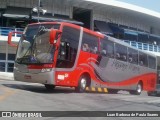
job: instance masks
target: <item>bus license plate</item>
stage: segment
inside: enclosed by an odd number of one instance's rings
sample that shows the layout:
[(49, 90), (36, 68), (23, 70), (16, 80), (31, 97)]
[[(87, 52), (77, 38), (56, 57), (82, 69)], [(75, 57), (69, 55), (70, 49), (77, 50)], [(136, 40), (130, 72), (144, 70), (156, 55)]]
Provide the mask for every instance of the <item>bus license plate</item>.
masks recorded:
[(31, 76), (29, 75), (25, 75), (24, 78), (27, 79), (31, 79)]

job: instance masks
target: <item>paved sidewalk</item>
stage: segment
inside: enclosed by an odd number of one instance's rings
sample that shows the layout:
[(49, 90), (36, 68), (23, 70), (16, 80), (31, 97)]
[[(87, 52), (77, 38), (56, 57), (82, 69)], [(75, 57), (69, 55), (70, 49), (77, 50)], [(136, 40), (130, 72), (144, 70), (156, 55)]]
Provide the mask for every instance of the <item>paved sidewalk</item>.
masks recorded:
[(1, 72), (0, 73), (0, 80), (14, 80), (13, 75), (13, 73)]

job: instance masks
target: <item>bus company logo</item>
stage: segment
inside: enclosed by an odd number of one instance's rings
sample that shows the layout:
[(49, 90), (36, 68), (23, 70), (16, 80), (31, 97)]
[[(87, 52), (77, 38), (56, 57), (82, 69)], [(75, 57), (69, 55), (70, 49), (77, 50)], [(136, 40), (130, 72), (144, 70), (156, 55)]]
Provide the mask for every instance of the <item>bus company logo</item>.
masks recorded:
[(2, 117), (12, 117), (11, 114), (11, 112), (2, 112)]

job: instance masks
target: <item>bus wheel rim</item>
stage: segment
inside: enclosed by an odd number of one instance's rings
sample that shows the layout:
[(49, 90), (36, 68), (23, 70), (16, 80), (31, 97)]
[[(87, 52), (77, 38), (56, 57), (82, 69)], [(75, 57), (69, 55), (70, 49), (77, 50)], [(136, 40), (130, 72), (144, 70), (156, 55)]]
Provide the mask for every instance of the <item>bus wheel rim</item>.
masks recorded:
[(87, 79), (83, 78), (81, 80), (81, 86), (84, 90), (86, 86), (86, 80)]
[(142, 89), (141, 90), (141, 85), (138, 85), (137, 88), (137, 92), (140, 93)]

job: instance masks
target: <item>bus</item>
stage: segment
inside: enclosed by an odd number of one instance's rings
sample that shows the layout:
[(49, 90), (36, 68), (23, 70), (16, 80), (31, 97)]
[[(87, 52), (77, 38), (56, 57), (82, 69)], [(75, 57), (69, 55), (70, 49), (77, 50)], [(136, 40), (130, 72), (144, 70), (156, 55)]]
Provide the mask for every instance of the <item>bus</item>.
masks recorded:
[(87, 87), (96, 87), (107, 88), (109, 93), (116, 93), (120, 90), (127, 90), (130, 94), (139, 95), (141, 94), (142, 90), (146, 91), (150, 94), (152, 92), (156, 90), (156, 86), (160, 83), (159, 77), (157, 73), (157, 60), (156, 56), (142, 51), (130, 46), (122, 41), (109, 36), (104, 35), (87, 29), (80, 26), (69, 23), (61, 22), (43, 22), (39, 23), (30, 24), (26, 27), (19, 41), (18, 45), (16, 45), (11, 41), (12, 37), (15, 32), (10, 32), (8, 38), (8, 44), (12, 46), (17, 46), (16, 58), (14, 68), (14, 80), (20, 81), (38, 83), (44, 84), (47, 90), (51, 90), (58, 86), (75, 87), (75, 90), (79, 92), (84, 92)]

